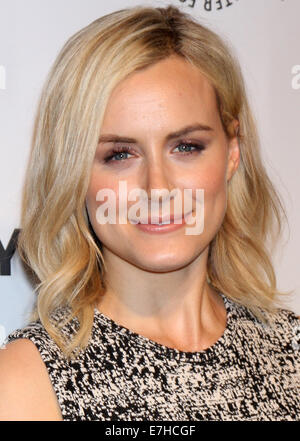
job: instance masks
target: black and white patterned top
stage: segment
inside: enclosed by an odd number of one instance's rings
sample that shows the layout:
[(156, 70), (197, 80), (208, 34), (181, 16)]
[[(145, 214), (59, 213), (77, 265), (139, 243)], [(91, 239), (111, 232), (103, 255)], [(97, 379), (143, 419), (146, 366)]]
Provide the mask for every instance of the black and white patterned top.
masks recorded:
[[(90, 343), (77, 359), (69, 362), (38, 320), (9, 334), (7, 342), (20, 338), (30, 339), (37, 347), (44, 362), (58, 399), (64, 420), (108, 420), (147, 421), (244, 420), (300, 420), (300, 322), (295, 313), (287, 309), (280, 308), (276, 313), (276, 319), (272, 327), (264, 326), (249, 310), (221, 294), (227, 311), (227, 324), (223, 335), (209, 348), (196, 352), (185, 352), (159, 344), (120, 325), (96, 309)], [(69, 335), (77, 329), (78, 322), (76, 318), (64, 328)], [(61, 308), (55, 312), (57, 319), (62, 312)]]

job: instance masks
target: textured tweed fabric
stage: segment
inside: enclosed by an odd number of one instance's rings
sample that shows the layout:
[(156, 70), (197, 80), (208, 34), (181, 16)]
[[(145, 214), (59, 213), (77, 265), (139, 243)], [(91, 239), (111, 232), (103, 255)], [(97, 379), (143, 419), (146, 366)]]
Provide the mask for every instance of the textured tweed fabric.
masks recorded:
[[(9, 334), (7, 342), (20, 338), (30, 339), (36, 346), (45, 364), (59, 403), (64, 420), (100, 420), (155, 421), (234, 420), (300, 420), (300, 321), (295, 313), (287, 309), (278, 309), (272, 327), (263, 325), (249, 310), (221, 293), (227, 312), (227, 324), (223, 335), (211, 346), (203, 351), (187, 352), (165, 346), (136, 333), (118, 324), (95, 308), (93, 327), (89, 345), (76, 359), (69, 362), (38, 320)], [(64, 333), (69, 336), (79, 328), (77, 318), (64, 327)], [(60, 320), (65, 312), (62, 307), (53, 314), (54, 319)]]

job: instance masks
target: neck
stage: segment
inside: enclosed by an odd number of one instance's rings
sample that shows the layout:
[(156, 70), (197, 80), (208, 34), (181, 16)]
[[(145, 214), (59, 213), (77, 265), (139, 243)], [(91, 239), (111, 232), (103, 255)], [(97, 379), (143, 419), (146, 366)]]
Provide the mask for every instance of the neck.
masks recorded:
[(183, 268), (169, 272), (161, 273), (146, 271), (131, 264), (106, 250), (104, 257), (108, 269), (106, 279), (107, 290), (99, 302), (98, 309), (117, 323), (139, 334), (165, 345), (183, 350), (194, 351), (205, 349), (215, 342), (222, 334), (226, 326), (226, 310), (221, 296), (207, 283), (206, 272), (207, 250), (190, 264)]

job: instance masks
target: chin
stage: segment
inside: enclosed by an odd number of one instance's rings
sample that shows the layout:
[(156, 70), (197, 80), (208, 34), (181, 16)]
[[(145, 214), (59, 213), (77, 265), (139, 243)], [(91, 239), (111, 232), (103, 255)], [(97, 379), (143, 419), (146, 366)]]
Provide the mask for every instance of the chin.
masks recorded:
[(192, 253), (186, 253), (183, 255), (182, 251), (178, 250), (174, 256), (174, 253), (162, 254), (160, 249), (157, 253), (150, 253), (148, 249), (147, 252), (139, 256), (136, 255), (131, 257), (130, 262), (136, 266), (147, 271), (151, 271), (161, 273), (175, 271), (185, 267), (191, 263), (197, 256)]

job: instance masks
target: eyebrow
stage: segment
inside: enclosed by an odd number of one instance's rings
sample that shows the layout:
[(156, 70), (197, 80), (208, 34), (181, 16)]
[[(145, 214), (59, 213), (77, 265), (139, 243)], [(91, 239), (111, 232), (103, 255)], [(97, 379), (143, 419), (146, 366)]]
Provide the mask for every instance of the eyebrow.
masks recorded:
[[(165, 139), (167, 141), (187, 134), (194, 131), (213, 131), (213, 128), (203, 124), (198, 123), (196, 124), (190, 125), (183, 128), (177, 131), (168, 134)], [(136, 139), (110, 134), (104, 134), (106, 135), (101, 135), (98, 141), (99, 143), (110, 142), (122, 142), (133, 143), (137, 142)]]

